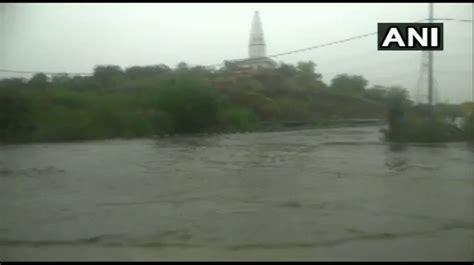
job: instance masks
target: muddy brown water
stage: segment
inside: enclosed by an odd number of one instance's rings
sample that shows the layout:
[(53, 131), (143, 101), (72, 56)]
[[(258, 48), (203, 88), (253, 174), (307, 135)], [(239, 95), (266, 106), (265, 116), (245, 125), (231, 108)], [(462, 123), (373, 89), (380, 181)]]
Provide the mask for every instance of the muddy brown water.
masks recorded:
[(207, 136), (185, 136), (155, 139), (93, 141), (69, 143), (19, 144), (0, 146), (0, 261), (17, 260), (474, 260), (474, 145), (467, 143), (431, 144), (391, 144), (382, 142), (378, 127), (358, 127), (263, 133), (245, 133)]

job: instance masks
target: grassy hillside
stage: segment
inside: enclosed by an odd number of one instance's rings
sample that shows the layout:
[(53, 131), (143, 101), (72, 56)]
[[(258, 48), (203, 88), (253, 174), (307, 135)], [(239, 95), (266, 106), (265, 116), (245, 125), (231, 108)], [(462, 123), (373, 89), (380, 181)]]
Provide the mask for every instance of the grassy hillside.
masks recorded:
[[(137, 67), (131, 67), (124, 70), (117, 66), (100, 66), (95, 68), (93, 76), (76, 76), (58, 75), (51, 78), (41, 74), (34, 75), (30, 80), (14, 79), (0, 80), (0, 142), (11, 142), (69, 141), (91, 139), (146, 137), (162, 134), (175, 134), (209, 132), (248, 131), (261, 129), (263, 124), (284, 124), (288, 122), (305, 122), (309, 124), (324, 125), (328, 120), (337, 119), (384, 118), (386, 111), (386, 103), (383, 97), (367, 97), (365, 85), (359, 86), (361, 77), (343, 76), (338, 78), (344, 80), (343, 85), (326, 85), (322, 80), (320, 74), (316, 73), (312, 62), (301, 62), (296, 66), (281, 64), (277, 69), (267, 70), (262, 69), (249, 75), (240, 75), (227, 70), (209, 71), (201, 67), (190, 68), (182, 64), (174, 70), (164, 65)], [(350, 89), (345, 90), (348, 84), (353, 84)]]

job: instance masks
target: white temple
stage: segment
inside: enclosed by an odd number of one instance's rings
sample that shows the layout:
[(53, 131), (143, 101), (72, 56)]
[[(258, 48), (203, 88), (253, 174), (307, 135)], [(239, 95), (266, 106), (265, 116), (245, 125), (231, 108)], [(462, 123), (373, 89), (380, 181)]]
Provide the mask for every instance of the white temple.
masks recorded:
[(249, 55), (249, 58), (255, 58), (266, 57), (266, 46), (261, 22), (260, 18), (259, 13), (260, 12), (256, 11), (253, 18), (250, 34), (248, 51)]
[(249, 58), (241, 60), (232, 60), (224, 62), (227, 68), (233, 68), (246, 69), (250, 68), (254, 69), (262, 67), (263, 68), (273, 68), (277, 66), (277, 63), (273, 60), (267, 57), (266, 56), (266, 45), (262, 25), (260, 18), (259, 12), (255, 11), (251, 26), (249, 42), (248, 47), (248, 54)]

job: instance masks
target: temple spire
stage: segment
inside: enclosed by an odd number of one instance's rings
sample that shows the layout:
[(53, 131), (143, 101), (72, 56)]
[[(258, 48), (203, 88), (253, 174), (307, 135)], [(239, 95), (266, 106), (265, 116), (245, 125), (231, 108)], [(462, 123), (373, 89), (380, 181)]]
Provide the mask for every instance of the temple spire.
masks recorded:
[(249, 47), (249, 57), (252, 58), (266, 57), (266, 48), (263, 31), (261, 22), (259, 14), (259, 11), (255, 11), (254, 16), (252, 21), (252, 25), (250, 34)]

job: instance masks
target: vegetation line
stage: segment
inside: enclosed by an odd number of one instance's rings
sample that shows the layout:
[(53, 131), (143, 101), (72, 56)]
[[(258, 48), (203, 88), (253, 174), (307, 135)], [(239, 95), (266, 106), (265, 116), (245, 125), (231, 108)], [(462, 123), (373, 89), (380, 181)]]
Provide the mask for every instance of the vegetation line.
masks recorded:
[[(362, 76), (343, 74), (337, 75), (328, 85), (322, 81), (322, 75), (316, 72), (316, 64), (310, 60), (293, 65), (281, 63), (275, 68), (243, 72), (239, 69), (225, 68), (215, 71), (202, 66), (190, 67), (185, 63), (180, 63), (174, 69), (165, 65), (137, 66), (122, 69), (118, 66), (97, 66), (92, 76), (74, 76), (59, 74), (49, 78), (43, 73), (36, 74), (31, 79), (9, 78), (0, 80), (0, 142), (44, 142), (123, 138), (138, 138), (159, 135), (286, 130), (297, 128), (319, 128), (335, 126), (343, 120), (360, 119), (388, 120), (389, 128), (385, 133), (389, 141), (435, 141), (472, 140), (474, 134), (473, 115), (463, 109), (461, 105), (437, 105), (427, 113), (427, 106), (414, 104), (410, 101), (406, 90), (400, 87), (376, 86), (368, 87), (368, 81)], [(466, 121), (461, 129), (445, 121), (462, 116)]]

